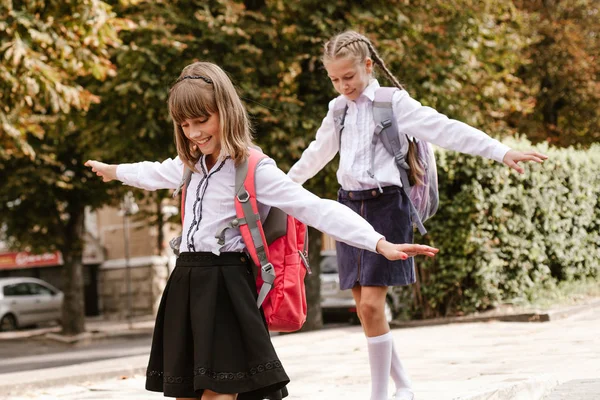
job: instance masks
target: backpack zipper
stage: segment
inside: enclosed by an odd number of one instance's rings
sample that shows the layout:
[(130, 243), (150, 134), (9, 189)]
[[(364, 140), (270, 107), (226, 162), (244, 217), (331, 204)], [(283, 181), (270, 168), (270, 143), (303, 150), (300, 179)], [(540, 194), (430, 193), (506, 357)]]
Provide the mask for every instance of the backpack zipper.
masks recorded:
[(308, 227), (306, 227), (305, 238), (304, 247), (302, 251), (298, 250), (301, 260), (301, 261), (304, 265), (306, 269), (308, 274), (311, 275), (312, 271), (308, 261)]

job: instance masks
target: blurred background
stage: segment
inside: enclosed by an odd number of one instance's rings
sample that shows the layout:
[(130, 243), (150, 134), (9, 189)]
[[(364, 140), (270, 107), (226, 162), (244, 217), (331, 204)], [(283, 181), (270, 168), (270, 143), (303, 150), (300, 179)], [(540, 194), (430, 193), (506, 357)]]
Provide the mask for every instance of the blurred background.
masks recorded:
[[(518, 176), (501, 165), (475, 157), (436, 150), (441, 200), (439, 213), (428, 222), (429, 236), (414, 239), (442, 249), (436, 260), (417, 260), (418, 283), (389, 291), (388, 318), (404, 320), (463, 315), (507, 306), (547, 305), (600, 294), (598, 282), (600, 263), (600, 127), (599, 0), (420, 0), (350, 1), (216, 0), (190, 1), (2, 0), (0, 6), (0, 278), (5, 298), (21, 296), (27, 314), (40, 317), (26, 324), (14, 312), (0, 306), (0, 325), (5, 331), (48, 319), (59, 320), (66, 336), (84, 332), (86, 317), (122, 320), (154, 314), (174, 259), (167, 242), (180, 231), (178, 205), (169, 191), (144, 192), (102, 182), (82, 164), (90, 158), (110, 163), (161, 160), (177, 155), (166, 104), (168, 90), (183, 67), (199, 59), (216, 63), (229, 73), (252, 117), (257, 142), (286, 172), (312, 140), (335, 94), (320, 61), (322, 45), (330, 37), (349, 28), (369, 36), (388, 66), (414, 98), (440, 112), (478, 128), (517, 149), (533, 147), (551, 156), (543, 166), (527, 166), (526, 175)], [(312, 232), (310, 255), (314, 273), (307, 281), (310, 314), (305, 329), (320, 329), (324, 314), (341, 312), (343, 320), (353, 319), (352, 299), (336, 290), (334, 243), (317, 232)], [(335, 161), (305, 185), (319, 196), (336, 198)], [(380, 84), (391, 85), (381, 76)]]

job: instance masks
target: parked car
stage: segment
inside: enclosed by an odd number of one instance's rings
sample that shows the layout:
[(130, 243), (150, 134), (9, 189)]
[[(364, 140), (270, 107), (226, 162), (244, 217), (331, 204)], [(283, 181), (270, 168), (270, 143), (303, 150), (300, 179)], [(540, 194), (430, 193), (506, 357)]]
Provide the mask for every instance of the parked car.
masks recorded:
[[(359, 323), (355, 302), (351, 290), (340, 290), (339, 281), (337, 260), (335, 251), (323, 251), (321, 254), (322, 258), (320, 266), (321, 290), (321, 307), (324, 319), (344, 318), (353, 323)], [(385, 312), (386, 319), (389, 323), (397, 316), (401, 305), (399, 298), (390, 286), (386, 297)]]
[(44, 322), (60, 320), (63, 301), (63, 293), (51, 285), (44, 281), (34, 278), (16, 277), (14, 278), (0, 278), (0, 331), (8, 331)]

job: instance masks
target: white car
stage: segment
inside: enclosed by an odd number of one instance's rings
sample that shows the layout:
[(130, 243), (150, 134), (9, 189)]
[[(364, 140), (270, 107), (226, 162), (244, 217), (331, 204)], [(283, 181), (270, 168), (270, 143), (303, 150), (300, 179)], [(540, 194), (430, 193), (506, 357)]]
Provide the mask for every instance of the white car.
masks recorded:
[(0, 331), (9, 331), (43, 322), (54, 321), (60, 321), (63, 301), (63, 293), (48, 283), (35, 278), (19, 277), (13, 278), (0, 278)]
[[(321, 307), (324, 320), (333, 317), (342, 317), (354, 323), (359, 322), (356, 312), (356, 305), (351, 290), (340, 290), (337, 260), (335, 251), (323, 251), (321, 254), (322, 258), (320, 266), (321, 294)], [(386, 297), (385, 312), (385, 316), (388, 323), (394, 319), (400, 306), (398, 296), (395, 295), (394, 291), (390, 288)]]

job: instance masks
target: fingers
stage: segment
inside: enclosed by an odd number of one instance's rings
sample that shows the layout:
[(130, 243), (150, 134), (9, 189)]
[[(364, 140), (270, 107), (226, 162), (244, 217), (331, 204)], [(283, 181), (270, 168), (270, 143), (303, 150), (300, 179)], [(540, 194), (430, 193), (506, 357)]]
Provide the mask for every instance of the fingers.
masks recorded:
[(549, 158), (550, 157), (546, 155), (538, 152), (532, 151), (527, 151), (529, 152), (525, 152), (525, 154), (534, 156), (543, 160), (545, 160)]
[(516, 151), (509, 154), (509, 161), (517, 163), (521, 161), (531, 161), (539, 163), (543, 163), (548, 157), (548, 156), (538, 152), (533, 151), (521, 152), (516, 152)]
[(409, 255), (406, 253), (402, 251), (398, 251), (398, 249), (392, 256), (390, 259), (391, 260), (405, 260), (409, 258)]
[(519, 157), (518, 161), (533, 161), (539, 163), (544, 163), (542, 162), (549, 157), (545, 156), (544, 156), (540, 154), (532, 154), (524, 153), (522, 157)]
[(97, 161), (89, 160), (84, 163), (84, 165), (90, 167), (94, 173), (96, 173), (97, 176), (101, 177), (103, 182), (109, 182), (111, 179), (106, 176), (106, 171), (103, 171), (101, 167), (102, 167), (103, 163)]
[(398, 245), (398, 251), (402, 252), (408, 255), (409, 257), (413, 257), (419, 255), (424, 255), (428, 257), (434, 257), (439, 251), (439, 249), (432, 247), (424, 245), (414, 244), (408, 244), (404, 245)]
[(93, 169), (91, 170), (95, 172), (98, 170), (98, 165), (101, 164), (97, 161), (89, 160), (87, 161), (86, 161), (84, 165)]
[(524, 169), (517, 164), (517, 162), (516, 162), (511, 159), (512, 160), (507, 160), (506, 165), (507, 165), (514, 170), (521, 174), (525, 173), (524, 172)]

